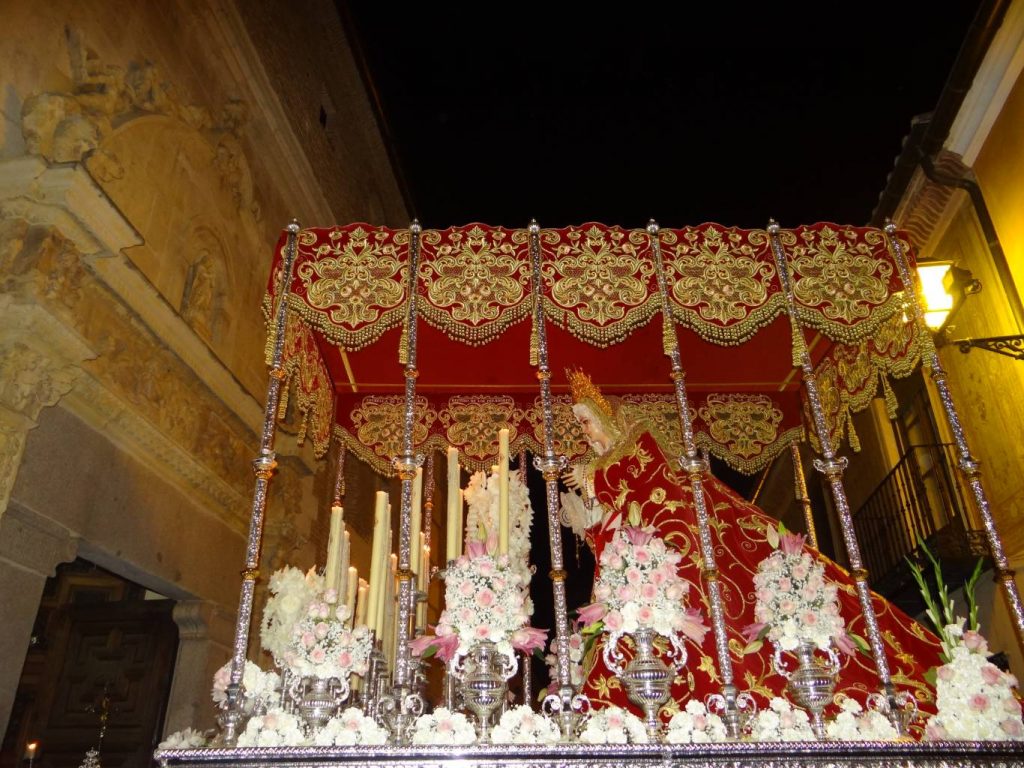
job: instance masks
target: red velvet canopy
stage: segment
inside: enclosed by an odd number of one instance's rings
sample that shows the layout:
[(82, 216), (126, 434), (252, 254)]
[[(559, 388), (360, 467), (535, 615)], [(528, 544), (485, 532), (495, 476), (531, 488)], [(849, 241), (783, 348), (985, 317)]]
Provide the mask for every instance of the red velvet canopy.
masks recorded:
[[(418, 313), (416, 450), (457, 445), (465, 463), (478, 469), (494, 462), (497, 429), (509, 427), (514, 449), (538, 450), (544, 439), (533, 361), (532, 294), (528, 231), (476, 225), (423, 231), (416, 286)], [(792, 364), (793, 335), (767, 231), (706, 225), (659, 231), (672, 317), (676, 323), (699, 444), (741, 471), (756, 472), (801, 434), (800, 382)], [(354, 224), (302, 230), (288, 295), (289, 315), (284, 363), (318, 453), (326, 449), (333, 425), (351, 449), (381, 472), (388, 472), (401, 440), (403, 376), (399, 357), (406, 341), (410, 231)], [(566, 392), (563, 367), (582, 367), (605, 392), (622, 396), (626, 406), (655, 423), (670, 442), (679, 439), (667, 359), (663, 353), (661, 303), (649, 232), (587, 223), (577, 227), (541, 231), (542, 295), (555, 393)], [(850, 410), (865, 406), (887, 372), (905, 373), (916, 363), (916, 340), (902, 317), (902, 285), (881, 230), (818, 224), (779, 232), (793, 280), (797, 311), (814, 362), (822, 367), (825, 399), (839, 435)], [(560, 451), (577, 458), (585, 451), (563, 397), (556, 406), (556, 431)], [(267, 300), (269, 310), (281, 285), (284, 235), (276, 250)]]

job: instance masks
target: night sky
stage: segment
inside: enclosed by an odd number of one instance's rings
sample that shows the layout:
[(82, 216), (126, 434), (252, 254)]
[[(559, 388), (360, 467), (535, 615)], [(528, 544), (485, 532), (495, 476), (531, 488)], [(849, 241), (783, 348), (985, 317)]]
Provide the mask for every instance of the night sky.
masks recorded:
[(913, 116), (933, 110), (979, 3), (867, 2), (840, 4), (772, 4), (756, 11), (737, 3), (664, 5), (618, 4), (616, 14), (581, 5), (574, 15), (557, 4), (475, 4), (457, 8), (435, 3), (398, 8), (390, 3), (338, 1), (365, 59), (414, 212), (425, 226), (439, 228), (475, 221), (521, 227), (532, 217), (548, 228), (593, 220), (639, 228), (652, 216), (666, 227), (712, 221), (744, 227), (763, 227), (771, 216), (788, 226), (826, 220), (857, 225), (867, 223)]

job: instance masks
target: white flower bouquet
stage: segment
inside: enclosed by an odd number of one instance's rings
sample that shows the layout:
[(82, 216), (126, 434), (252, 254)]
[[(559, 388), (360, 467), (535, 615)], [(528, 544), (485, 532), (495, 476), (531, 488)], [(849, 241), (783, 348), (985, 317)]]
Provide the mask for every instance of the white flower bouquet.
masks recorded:
[(948, 650), (951, 660), (938, 668), (936, 686), (937, 714), (928, 721), (924, 737), (929, 740), (963, 739), (968, 740), (1024, 740), (1024, 728), (1021, 705), (1012, 691), (1017, 685), (1017, 678), (999, 669), (987, 659), (989, 652), (985, 639), (976, 631), (963, 629), (964, 618), (944, 629), (944, 647), (956, 641)]
[(289, 672), (296, 677), (336, 678), (346, 682), (350, 674), (364, 675), (367, 671), (370, 654), (372, 650), (369, 630), (364, 626), (358, 626), (350, 630), (345, 622), (348, 612), (344, 605), (335, 607), (323, 601), (314, 599), (308, 606), (307, 614), (294, 627), (293, 641), (283, 654), (283, 659)]
[(476, 733), (472, 724), (464, 714), (457, 712), (453, 712), (443, 707), (435, 709), (432, 713), (419, 716), (415, 722), (412, 738), (412, 744), (430, 744), (465, 745), (474, 743), (476, 739)]
[(755, 741), (814, 741), (815, 737), (807, 713), (801, 709), (796, 709), (785, 699), (773, 697), (768, 708), (760, 711), (753, 717), (749, 726), (751, 739)]
[[(246, 659), (242, 679), (243, 710), (250, 714), (270, 705), (280, 695), (281, 679), (277, 673), (264, 671), (253, 662)], [(214, 674), (211, 697), (214, 702), (222, 706), (226, 703), (226, 693), (230, 680), (231, 661), (229, 661)]]
[(840, 710), (836, 717), (826, 724), (826, 735), (828, 739), (840, 741), (878, 741), (899, 739), (899, 734), (886, 716), (879, 711), (871, 709), (865, 710), (859, 702), (843, 695), (838, 702)]
[(592, 744), (603, 744), (648, 743), (648, 734), (643, 722), (635, 715), (618, 707), (614, 706), (594, 711), (588, 716), (584, 727), (579, 736), (581, 742)]
[[(499, 473), (486, 474), (479, 470), (471, 476), (464, 492), (464, 497), (467, 505), (466, 528), (467, 542), (483, 542), (486, 554), (497, 554), (498, 544), (499, 494)], [(528, 488), (521, 480), (518, 472), (510, 472), (509, 477), (509, 536), (508, 555), (512, 568), (517, 571), (523, 584), (528, 586), (531, 576), (529, 559), (530, 553), (530, 534), (534, 512), (530, 502)], [(533, 614), (532, 603), (527, 596), (526, 607), (528, 616)]]
[(158, 744), (157, 750), (193, 749), (205, 747), (208, 742), (206, 733), (193, 729), (189, 727), (171, 734)]
[(495, 557), (484, 553), (483, 545), (478, 542), (470, 545), (469, 552), (450, 565), (445, 574), (445, 605), (433, 635), (423, 635), (412, 643), (412, 653), (419, 655), (434, 647), (440, 660), (447, 661), (467, 654), (473, 644), (483, 641), (492, 641), (505, 656), (513, 657), (513, 649), (528, 651), (543, 646), (545, 634), (542, 630), (524, 626), (528, 618), (525, 607), (525, 594), (520, 574), (511, 565), (508, 556)]
[(263, 715), (258, 715), (250, 718), (243, 733), (238, 736), (237, 747), (263, 747), (302, 746), (307, 743), (302, 724), (298, 716), (277, 708)]
[(313, 737), (313, 745), (321, 746), (382, 745), (388, 741), (388, 731), (376, 723), (373, 718), (366, 715), (359, 708), (349, 707), (339, 715), (330, 719)]
[(669, 722), (665, 735), (665, 741), (672, 744), (721, 742), (727, 740), (727, 731), (724, 722), (720, 716), (708, 711), (705, 704), (695, 699), (690, 699), (683, 710), (673, 715)]
[(283, 668), (287, 666), (284, 662), (284, 654), (293, 644), (295, 625), (307, 615), (308, 607), (316, 595), (324, 592), (324, 579), (312, 567), (305, 575), (297, 568), (289, 566), (279, 570), (272, 575), (269, 582), (270, 596), (265, 604), (261, 625), (260, 635), (262, 648), (273, 656), (276, 664)]
[(793, 651), (803, 642), (807, 642), (822, 650), (827, 650), (833, 645), (847, 653), (853, 653), (855, 648), (846, 630), (839, 609), (837, 585), (826, 581), (822, 564), (818, 562), (803, 548), (804, 536), (783, 532), (779, 538), (778, 548), (760, 563), (754, 578), (756, 623), (745, 628), (744, 633), (752, 644), (766, 637), (782, 651)]
[(558, 742), (560, 736), (560, 730), (554, 721), (546, 715), (534, 712), (531, 708), (525, 705), (520, 705), (504, 712), (498, 723), (491, 731), (491, 739), (493, 743), (527, 744), (550, 743)]
[(686, 602), (689, 586), (677, 573), (682, 556), (679, 552), (666, 546), (665, 542), (653, 534), (652, 529), (626, 526), (618, 530), (601, 554), (599, 573), (594, 586), (595, 602), (579, 610), (579, 622), (594, 632), (599, 621), (603, 630), (614, 637), (635, 632), (641, 628), (649, 628), (664, 636), (685, 635), (700, 644), (708, 629), (697, 609), (687, 608)]

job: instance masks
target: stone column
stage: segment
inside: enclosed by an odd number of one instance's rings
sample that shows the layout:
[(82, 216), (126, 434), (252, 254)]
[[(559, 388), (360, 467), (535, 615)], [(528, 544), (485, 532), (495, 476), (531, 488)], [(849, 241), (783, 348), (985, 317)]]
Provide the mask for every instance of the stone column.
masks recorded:
[(235, 621), (235, 617), (211, 602), (199, 600), (179, 601), (172, 612), (179, 629), (178, 649), (174, 675), (168, 700), (164, 729), (164, 736), (191, 726), (202, 731), (215, 726), (215, 706), (210, 696), (213, 676), (222, 665), (230, 660)]
[(0, 582), (3, 586), (3, 598), (0, 602), (0, 657), (4, 660), (0, 667), (0, 732), (6, 730), (24, 662), (31, 640), (32, 631), (46, 579), (54, 574), (57, 565), (75, 558), (78, 543), (65, 528), (13, 503), (0, 520)]

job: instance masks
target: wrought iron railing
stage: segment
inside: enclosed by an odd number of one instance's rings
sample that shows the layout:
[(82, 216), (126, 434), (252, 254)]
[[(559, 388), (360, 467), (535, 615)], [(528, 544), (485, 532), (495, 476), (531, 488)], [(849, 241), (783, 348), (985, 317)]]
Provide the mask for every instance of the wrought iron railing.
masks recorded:
[(950, 565), (986, 554), (983, 538), (974, 530), (969, 516), (968, 497), (958, 475), (954, 444), (931, 444), (911, 447), (855, 514), (854, 521), (865, 564), (871, 574), (874, 588), (892, 599), (907, 584), (909, 577), (905, 559), (915, 553), (921, 541), (929, 542)]

